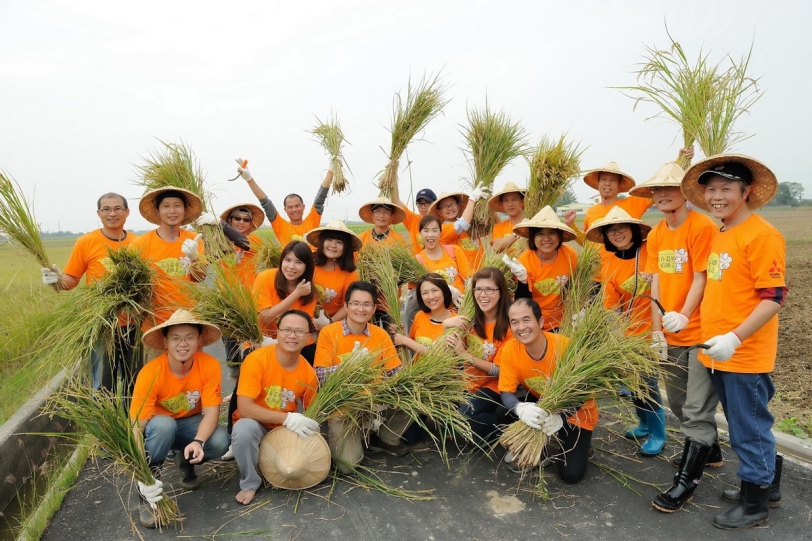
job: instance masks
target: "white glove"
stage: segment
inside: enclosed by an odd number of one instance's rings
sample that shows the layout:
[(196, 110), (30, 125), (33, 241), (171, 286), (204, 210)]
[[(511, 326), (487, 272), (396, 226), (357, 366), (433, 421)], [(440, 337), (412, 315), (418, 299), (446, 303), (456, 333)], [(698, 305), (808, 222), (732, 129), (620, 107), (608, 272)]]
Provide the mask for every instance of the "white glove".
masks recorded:
[(563, 421), (561, 416), (557, 414), (549, 414), (543, 421), (541, 424), (541, 430), (548, 436), (552, 436), (558, 433), (563, 426)]
[(366, 430), (377, 433), (382, 425), (381, 422), (377, 416), (370, 418), (372, 419), (364, 424), (363, 428)]
[(330, 319), (326, 315), (323, 309), (319, 313), (319, 317), (313, 321), (317, 328), (322, 328), (332, 323)]
[(658, 353), (659, 359), (663, 362), (667, 362), (668, 358), (668, 345), (664, 335), (662, 331), (652, 331), (652, 338), (651, 347)]
[(361, 345), (359, 341), (355, 341), (354, 346), (352, 353), (356, 353), (360, 351), (361, 354), (364, 355), (368, 354), (369, 352), (368, 348), (365, 348), (361, 349)]
[(137, 483), (139, 492), (143, 499), (147, 501), (152, 509), (157, 509), (156, 501), (157, 502), (163, 499), (163, 484), (161, 480), (156, 480), (155, 484), (150, 485), (146, 485), (140, 481)]
[(735, 333), (731, 331), (723, 335), (718, 335), (713, 337), (706, 341), (707, 345), (711, 346), (709, 349), (705, 350), (705, 354), (717, 361), (724, 362), (732, 357), (737, 347), (741, 345), (741, 341)]
[(240, 175), (245, 181), (249, 181), (253, 179), (252, 175), (247, 167), (243, 167), (242, 164), (248, 162), (241, 158), (237, 158), (236, 161), (238, 165), (238, 171)]
[(52, 264), (51, 268), (41, 268), (42, 278), (42, 282), (46, 285), (53, 285), (59, 282), (59, 279), (62, 275), (62, 273), (56, 264)]
[(476, 188), (467, 194), (470, 200), (474, 202), (476, 202), (484, 196), (484, 191), (480, 188)]
[(689, 318), (680, 312), (671, 311), (662, 316), (662, 326), (666, 331), (674, 333), (681, 331), (689, 324)]
[(274, 345), (278, 343), (277, 339), (271, 338), (272, 337), (263, 336), (263, 341), (262, 339), (261, 347), (265, 347), (270, 345)]
[(290, 412), (287, 416), (283, 424), (285, 427), (298, 434), (301, 438), (306, 439), (319, 431), (319, 425), (316, 421), (296, 412)]
[(541, 429), (541, 425), (549, 415), (546, 411), (529, 402), (524, 402), (516, 406), (515, 411), (520, 420), (521, 421), (532, 428), (537, 429)]
[(585, 309), (581, 309), (579, 313), (571, 315), (571, 325), (574, 330), (577, 329), (580, 324), (586, 317)]
[(196, 226), (216, 226), (220, 223), (218, 219), (211, 213), (203, 212), (200, 216), (196, 221)]
[(334, 172), (334, 165), (336, 158), (335, 156), (330, 156), (329, 159), (327, 170), (332, 173)]
[(507, 266), (517, 279), (519, 281), (525, 283), (527, 282), (528, 276), (526, 267), (515, 257), (511, 258), (505, 253), (502, 258), (502, 262)]
[(458, 308), (463, 298), (463, 293), (453, 285), (448, 285), (451, 292), (452, 299), (452, 303)]
[(190, 261), (195, 261), (199, 258), (198, 249), (198, 244), (201, 238), (202, 238), (202, 234), (198, 234), (194, 239), (188, 239), (183, 242), (181, 248), (182, 253), (188, 257)]

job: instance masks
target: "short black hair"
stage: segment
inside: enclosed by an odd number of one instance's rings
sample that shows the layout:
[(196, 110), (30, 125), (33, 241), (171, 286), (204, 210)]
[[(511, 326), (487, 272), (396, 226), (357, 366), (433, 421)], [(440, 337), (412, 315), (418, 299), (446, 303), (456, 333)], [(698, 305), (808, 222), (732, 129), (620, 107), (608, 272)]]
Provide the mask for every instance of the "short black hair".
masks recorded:
[(121, 200), (124, 208), (129, 210), (128, 203), (125, 197), (117, 193), (112, 192), (108, 192), (99, 197), (97, 204), (97, 210), (101, 210), (101, 200), (109, 198), (117, 198)]
[[(632, 229), (632, 246), (628, 249), (635, 249), (641, 246), (643, 240), (642, 231), (639, 224), (627, 223), (627, 225)], [(612, 225), (608, 225), (600, 228), (603, 237), (604, 247), (608, 252), (616, 253), (620, 250), (608, 239), (607, 229)], [(622, 225), (620, 224), (612, 224), (615, 225)]]
[(363, 291), (368, 292), (372, 296), (373, 302), (376, 301), (378, 295), (378, 291), (375, 285), (366, 281), (360, 280), (351, 283), (347, 289), (344, 300), (348, 304), (353, 292), (358, 291)]
[(439, 228), (442, 229), (442, 225), (440, 219), (436, 215), (432, 214), (428, 214), (422, 217), (419, 224), (419, 230), (424, 229), (428, 224), (432, 222), (436, 222)]
[(185, 208), (188, 206), (188, 202), (185, 193), (175, 190), (167, 190), (157, 195), (155, 199), (155, 207), (158, 208), (164, 199), (172, 197), (182, 199)]
[(447, 282), (442, 276), (436, 273), (428, 273), (421, 277), (416, 283), (416, 301), (421, 311), (428, 313), (432, 312), (426, 305), (422, 298), (421, 291), (422, 284), (426, 282), (433, 284), (440, 289), (443, 295), (444, 303), (444, 307), (447, 309), (451, 307), (453, 300), (451, 291)]
[(285, 318), (289, 316), (297, 316), (301, 317), (306, 320), (309, 329), (312, 331), (314, 328), (311, 316), (305, 312), (300, 310), (293, 309), (289, 309), (279, 316), (277, 322), (277, 326), (281, 328), (282, 322)]
[(168, 330), (172, 327), (182, 325), (188, 325), (197, 328), (199, 335), (202, 335), (203, 331), (203, 327), (201, 324), (191, 323), (181, 323), (174, 325), (169, 325), (165, 327), (161, 328), (161, 332), (164, 337), (168, 337)]
[(515, 300), (510, 306), (516, 306), (525, 305), (529, 307), (534, 316), (536, 320), (540, 320), (542, 317), (542, 311), (540, 305), (536, 301), (531, 298), (522, 297)]
[(297, 197), (300, 201), (300, 203), (304, 204), (301, 196), (297, 194), (293, 193), (286, 196), (283, 201), (283, 207), (286, 206), (287, 200), (292, 197)]

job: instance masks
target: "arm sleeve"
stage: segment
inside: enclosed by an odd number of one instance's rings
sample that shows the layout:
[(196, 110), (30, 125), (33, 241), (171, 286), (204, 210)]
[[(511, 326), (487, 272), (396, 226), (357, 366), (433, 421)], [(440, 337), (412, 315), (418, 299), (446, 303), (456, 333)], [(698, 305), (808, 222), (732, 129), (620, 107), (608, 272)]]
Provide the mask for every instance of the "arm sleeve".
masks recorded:
[(313, 205), (314, 208), (319, 215), (323, 214), (324, 207), (327, 197), (329, 188), (324, 187), (320, 186), (315, 197)]
[(225, 222), (221, 220), (220, 224), (226, 237), (236, 246), (243, 250), (247, 251), (251, 249), (250, 243), (247, 237)]
[(520, 402), (515, 393), (511, 392), (504, 391), (500, 393), (502, 402), (505, 407), (510, 410), (514, 410), (515, 408)]
[(336, 371), (340, 365), (334, 365), (336, 366), (324, 367), (320, 366), (315, 368), (316, 373), (319, 384), (324, 384), (329, 375)]
[(773, 288), (762, 288), (758, 289), (759, 297), (763, 300), (771, 300), (775, 302), (783, 308), (786, 295), (788, 292), (788, 287), (775, 287)]
[(204, 377), (206, 378), (204, 382), (203, 391), (201, 394), (201, 406), (203, 409), (211, 407), (220, 407), (222, 400), (221, 384), (222, 378), (222, 371), (219, 362), (213, 358), (209, 358), (207, 364), (207, 368)]
[(470, 225), (464, 218), (460, 217), (453, 224), (455, 232), (459, 235), (467, 231), (470, 227)]
[(517, 282), (517, 287), (515, 291), (514, 297), (515, 299), (524, 298), (532, 298), (532, 292), (531, 292), (528, 284), (521, 282)]
[(260, 200), (259, 202), (265, 213), (269, 222), (273, 222), (277, 218), (278, 213), (274, 205), (269, 198), (265, 198)]

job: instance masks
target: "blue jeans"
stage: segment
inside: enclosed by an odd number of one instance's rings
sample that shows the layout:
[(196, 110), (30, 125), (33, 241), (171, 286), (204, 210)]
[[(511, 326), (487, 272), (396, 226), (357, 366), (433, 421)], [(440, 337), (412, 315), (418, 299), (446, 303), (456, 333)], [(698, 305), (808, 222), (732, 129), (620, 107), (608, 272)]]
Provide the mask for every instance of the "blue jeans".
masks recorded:
[(113, 392), (118, 392), (118, 378), (121, 377), (122, 385), (121, 394), (126, 397), (131, 396), (137, 372), (140, 368), (140, 363), (135, 354), (135, 346), (137, 345), (136, 326), (126, 326), (124, 327), (117, 327), (113, 341), (113, 348), (112, 357), (105, 346), (100, 342), (95, 345), (90, 353), (91, 365), (92, 386), (94, 390), (102, 387)]
[(774, 419), (768, 408), (768, 404), (775, 393), (775, 388), (769, 374), (754, 374), (725, 372), (717, 370), (713, 373), (708, 369), (729, 425), (730, 444), (741, 462), (737, 474), (741, 480), (759, 485), (769, 485), (773, 481), (775, 465), (775, 440), (771, 430)]
[[(144, 431), (146, 451), (150, 458), (150, 466), (156, 466), (162, 464), (169, 450), (181, 451), (192, 442), (204, 415), (199, 414), (177, 419), (163, 415), (155, 415), (148, 422)], [(203, 446), (204, 456), (202, 463), (212, 459), (218, 458), (225, 454), (229, 446), (229, 435), (223, 426), (219, 425)]]
[(656, 376), (643, 376), (642, 378), (645, 384), (648, 396), (644, 397), (636, 397), (632, 400), (635, 406), (641, 409), (654, 412), (662, 409), (662, 398), (659, 390), (658, 377)]
[(482, 387), (475, 393), (471, 395), (468, 401), (461, 404), (459, 408), (460, 413), (467, 417), (473, 433), (481, 440), (487, 443), (497, 434), (496, 427), (498, 420), (495, 413), (501, 402), (500, 395), (488, 388)]

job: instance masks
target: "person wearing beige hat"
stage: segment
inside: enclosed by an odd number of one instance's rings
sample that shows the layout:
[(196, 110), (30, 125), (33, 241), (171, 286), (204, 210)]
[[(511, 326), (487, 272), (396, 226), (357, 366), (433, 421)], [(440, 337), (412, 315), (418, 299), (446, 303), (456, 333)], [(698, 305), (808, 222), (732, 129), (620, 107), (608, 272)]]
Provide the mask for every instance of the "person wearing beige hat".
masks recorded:
[(497, 253), (502, 253), (512, 246), (518, 238), (514, 233), (513, 228), (525, 218), (524, 211), (524, 201), (527, 190), (518, 186), (512, 182), (508, 182), (503, 189), (493, 195), (488, 201), (488, 205), (491, 210), (497, 213), (507, 214), (507, 219), (494, 225), (491, 234), (491, 245)]
[(487, 194), (482, 189), (477, 188), (469, 192), (442, 192), (431, 206), (429, 212), (440, 219), (442, 226), (442, 235), (439, 242), (444, 245), (456, 244), (463, 248), (471, 265), (475, 265), (482, 254), (482, 247), (479, 239), (472, 239), (467, 233), (473, 218), (475, 203)]
[(317, 331), (335, 321), (339, 321), (347, 315), (343, 300), (349, 285), (359, 279), (355, 258), (362, 245), (361, 238), (347, 227), (341, 220), (334, 220), (325, 226), (319, 227), (307, 233), (306, 239), (315, 249), (315, 269), (313, 281), (318, 292), (322, 308), (318, 317), (313, 321)]
[(403, 222), (406, 214), (402, 207), (393, 203), (388, 197), (382, 196), (361, 206), (359, 210), (359, 215), (364, 222), (372, 224), (373, 228), (364, 232), (359, 236), (364, 245), (376, 242), (382, 242), (389, 245), (397, 242), (405, 244), (405, 239), (398, 233), (394, 231), (391, 226)]

